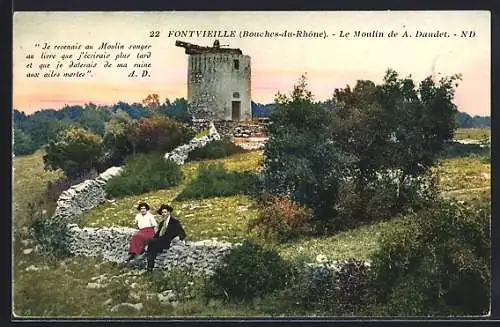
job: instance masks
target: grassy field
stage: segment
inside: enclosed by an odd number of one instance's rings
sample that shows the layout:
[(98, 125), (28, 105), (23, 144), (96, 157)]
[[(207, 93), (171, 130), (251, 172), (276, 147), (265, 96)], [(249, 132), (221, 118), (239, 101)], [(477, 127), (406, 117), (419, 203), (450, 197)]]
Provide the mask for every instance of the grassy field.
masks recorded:
[(491, 135), (491, 129), (489, 128), (459, 128), (455, 131), (455, 136), (453, 137), (457, 140), (469, 139), (470, 140), (483, 140), (489, 138)]
[(444, 195), (453, 197), (460, 200), (464, 200), (472, 197), (481, 196), (491, 191), (491, 163), (479, 157), (464, 157), (444, 160), (437, 169), (439, 180), (439, 188), (443, 191)]
[[(246, 196), (217, 197), (198, 200), (174, 201), (175, 197), (196, 177), (200, 162), (189, 162), (183, 167), (184, 179), (182, 184), (174, 188), (151, 192), (136, 196), (130, 196), (118, 199), (111, 203), (107, 203), (84, 214), (79, 221), (82, 226), (122, 226), (135, 227), (133, 219), (137, 212), (136, 207), (140, 201), (147, 201), (152, 208), (157, 208), (163, 203), (170, 203), (174, 208), (174, 214), (181, 219), (190, 239), (197, 240), (212, 238), (228, 241), (242, 241), (246, 236), (246, 226), (248, 221), (256, 217), (257, 211), (251, 200)], [(259, 151), (233, 155), (230, 160), (205, 160), (204, 164), (223, 163), (226, 169), (235, 171), (258, 170), (261, 165), (260, 161), (262, 157)]]
[[(25, 240), (27, 236), (19, 230), (29, 223), (23, 206), (29, 201), (42, 199), (46, 182), (63, 176), (61, 172), (47, 172), (43, 170), (42, 154), (38, 151), (35, 155), (14, 158), (14, 212), (16, 231), (14, 239), (13, 288), (15, 314), (25, 316), (86, 316), (103, 317), (126, 316), (269, 316), (273, 314), (295, 315), (300, 313), (284, 311), (272, 297), (257, 300), (252, 303), (228, 305), (214, 300), (204, 302), (197, 298), (190, 298), (189, 294), (203, 287), (203, 282), (182, 272), (173, 275), (163, 271), (157, 271), (147, 276), (143, 275), (143, 271), (126, 269), (97, 258), (74, 257), (61, 260), (54, 260), (37, 253), (23, 250), (33, 249), (34, 245)], [(82, 224), (100, 226), (124, 225), (133, 226), (132, 220), (137, 202), (146, 199), (154, 208), (165, 202), (173, 203), (176, 215), (181, 219), (186, 228), (189, 238), (193, 240), (213, 238), (230, 241), (237, 241), (251, 236), (246, 230), (247, 222), (258, 214), (257, 208), (247, 196), (240, 196), (176, 202), (172, 200), (196, 175), (200, 162), (191, 162), (184, 167), (185, 179), (179, 187), (119, 199), (101, 206), (83, 215)], [(290, 259), (299, 258), (314, 261), (317, 254), (324, 254), (330, 259), (358, 258), (365, 259), (377, 248), (377, 238), (383, 230), (397, 228), (401, 220), (393, 220), (367, 225), (328, 237), (303, 239), (289, 244), (274, 245), (283, 257)], [(479, 157), (445, 159), (437, 169), (440, 177), (439, 186), (448, 196), (465, 199), (486, 194), (490, 191), (490, 164)], [(227, 169), (234, 170), (259, 169), (261, 156), (258, 151), (233, 156), (223, 162)], [(153, 294), (165, 287), (177, 290), (185, 296), (170, 304), (161, 304)], [(143, 303), (141, 311), (126, 309), (111, 311), (112, 306), (122, 302)], [(88, 288), (88, 284), (103, 279), (103, 286), (99, 289)], [(219, 160), (211, 160), (207, 162), (222, 162)]]
[(42, 151), (38, 151), (34, 154), (29, 156), (21, 156), (15, 157), (13, 164), (13, 211), (13, 220), (15, 225), (19, 227), (26, 226), (27, 222), (26, 209), (26, 205), (31, 202), (43, 202), (50, 206), (45, 199), (44, 193), (46, 188), (47, 182), (56, 180), (65, 174), (61, 171), (45, 171), (43, 167), (43, 155)]

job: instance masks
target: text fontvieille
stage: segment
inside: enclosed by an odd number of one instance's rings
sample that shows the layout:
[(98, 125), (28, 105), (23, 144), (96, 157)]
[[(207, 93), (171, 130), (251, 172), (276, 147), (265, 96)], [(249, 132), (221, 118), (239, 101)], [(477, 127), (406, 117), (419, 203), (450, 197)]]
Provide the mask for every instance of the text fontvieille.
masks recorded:
[(203, 37), (212, 38), (235, 38), (237, 35), (235, 30), (169, 30), (168, 33), (168, 37), (199, 37), (205, 38)]

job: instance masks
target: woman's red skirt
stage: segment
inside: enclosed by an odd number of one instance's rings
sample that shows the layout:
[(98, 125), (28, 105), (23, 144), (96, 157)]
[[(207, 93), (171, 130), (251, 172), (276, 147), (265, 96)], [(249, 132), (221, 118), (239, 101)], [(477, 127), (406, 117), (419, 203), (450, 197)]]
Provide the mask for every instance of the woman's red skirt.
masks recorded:
[(138, 255), (142, 253), (148, 241), (154, 238), (155, 232), (154, 228), (152, 227), (148, 227), (146, 228), (140, 229), (139, 231), (132, 236), (128, 252), (131, 253)]

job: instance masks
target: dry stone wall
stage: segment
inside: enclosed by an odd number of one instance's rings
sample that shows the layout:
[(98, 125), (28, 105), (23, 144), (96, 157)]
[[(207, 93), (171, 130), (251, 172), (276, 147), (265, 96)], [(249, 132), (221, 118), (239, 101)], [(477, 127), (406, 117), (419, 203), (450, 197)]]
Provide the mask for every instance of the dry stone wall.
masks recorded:
[(229, 121), (219, 120), (212, 122), (208, 120), (204, 119), (197, 119), (193, 121), (193, 128), (198, 132), (205, 130), (209, 128), (210, 124), (213, 124), (220, 135), (224, 136), (245, 138), (254, 137), (265, 137), (267, 134), (268, 126), (263, 123), (252, 123), (233, 121)]
[[(96, 179), (88, 180), (70, 187), (59, 196), (56, 209), (52, 218), (54, 221), (68, 223), (72, 222), (73, 218), (81, 214), (86, 211), (90, 210), (107, 201), (105, 187), (107, 183), (111, 178), (120, 174), (124, 168), (120, 167), (111, 167), (99, 175)], [(198, 147), (202, 147), (212, 140), (219, 140), (220, 136), (212, 123), (210, 126), (210, 131), (208, 136), (191, 140), (189, 144), (183, 145), (164, 155), (165, 159), (172, 160), (181, 166), (186, 159), (190, 151)]]
[(120, 174), (122, 170), (122, 167), (111, 167), (101, 174), (95, 179), (91, 180), (87, 180), (71, 187), (60, 195), (57, 201), (57, 205), (52, 220), (58, 223), (69, 223), (77, 216), (84, 212), (96, 207), (101, 204), (107, 201), (105, 189), (105, 185), (111, 178)]
[[(108, 201), (105, 189), (107, 182), (112, 178), (119, 175), (123, 171), (123, 167), (111, 167), (94, 179), (88, 180), (70, 187), (59, 196), (52, 221), (58, 225), (67, 225), (67, 244), (69, 252), (75, 255), (90, 256), (100, 256), (104, 259), (111, 261), (120, 262), (124, 260), (128, 253), (128, 246), (131, 236), (138, 230), (131, 228), (122, 227), (102, 228), (80, 228), (74, 223), (74, 219), (79, 215)], [(174, 245), (168, 252), (158, 256), (156, 265), (160, 267), (173, 266), (186, 266), (209, 273), (218, 261), (233, 245), (229, 243), (205, 241), (203, 242), (191, 242)], [(202, 147), (211, 141), (221, 139), (214, 125), (209, 123), (209, 135), (192, 140), (188, 144), (180, 146), (164, 156), (165, 159), (172, 160), (181, 166), (187, 158), (189, 152), (198, 147)], [(144, 258), (139, 262), (145, 264)]]
[[(107, 261), (118, 262), (124, 262), (128, 255), (128, 247), (130, 238), (138, 230), (131, 228), (121, 227), (99, 228), (80, 228), (75, 224), (69, 224), (67, 234), (69, 247), (68, 248), (69, 252), (75, 255), (101, 257)], [(186, 268), (190, 268), (205, 274), (211, 274), (224, 255), (233, 247), (239, 245), (230, 243), (213, 240), (207, 240), (195, 242), (186, 242), (182, 241), (172, 244), (170, 249), (158, 255), (155, 266), (159, 268), (179, 267)], [(146, 257), (140, 256), (131, 264), (140, 267), (145, 267), (146, 263)]]
[(210, 123), (209, 128), (209, 134), (200, 138), (193, 139), (187, 144), (178, 147), (172, 151), (165, 154), (164, 158), (167, 160), (171, 160), (179, 165), (183, 165), (187, 159), (190, 152), (197, 148), (203, 147), (208, 143), (215, 140), (220, 140), (220, 136), (218, 132), (213, 123)]

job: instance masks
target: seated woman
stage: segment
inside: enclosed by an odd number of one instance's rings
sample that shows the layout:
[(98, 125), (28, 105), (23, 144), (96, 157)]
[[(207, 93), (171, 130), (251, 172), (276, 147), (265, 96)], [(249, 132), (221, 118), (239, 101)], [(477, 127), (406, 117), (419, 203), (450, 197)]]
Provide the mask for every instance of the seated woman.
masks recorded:
[(164, 250), (169, 248), (172, 240), (177, 237), (182, 240), (187, 236), (180, 222), (171, 215), (173, 208), (168, 205), (161, 205), (158, 211), (162, 219), (159, 224), (154, 239), (149, 242), (147, 253), (147, 270), (152, 272), (158, 252), (159, 254)]
[(135, 222), (140, 230), (132, 236), (128, 252), (129, 252), (129, 256), (127, 262), (133, 259), (138, 255), (144, 252), (145, 247), (148, 241), (154, 238), (155, 233), (155, 229), (158, 225), (155, 218), (149, 211), (150, 208), (148, 204), (144, 202), (140, 202), (137, 208), (139, 212), (135, 217)]

